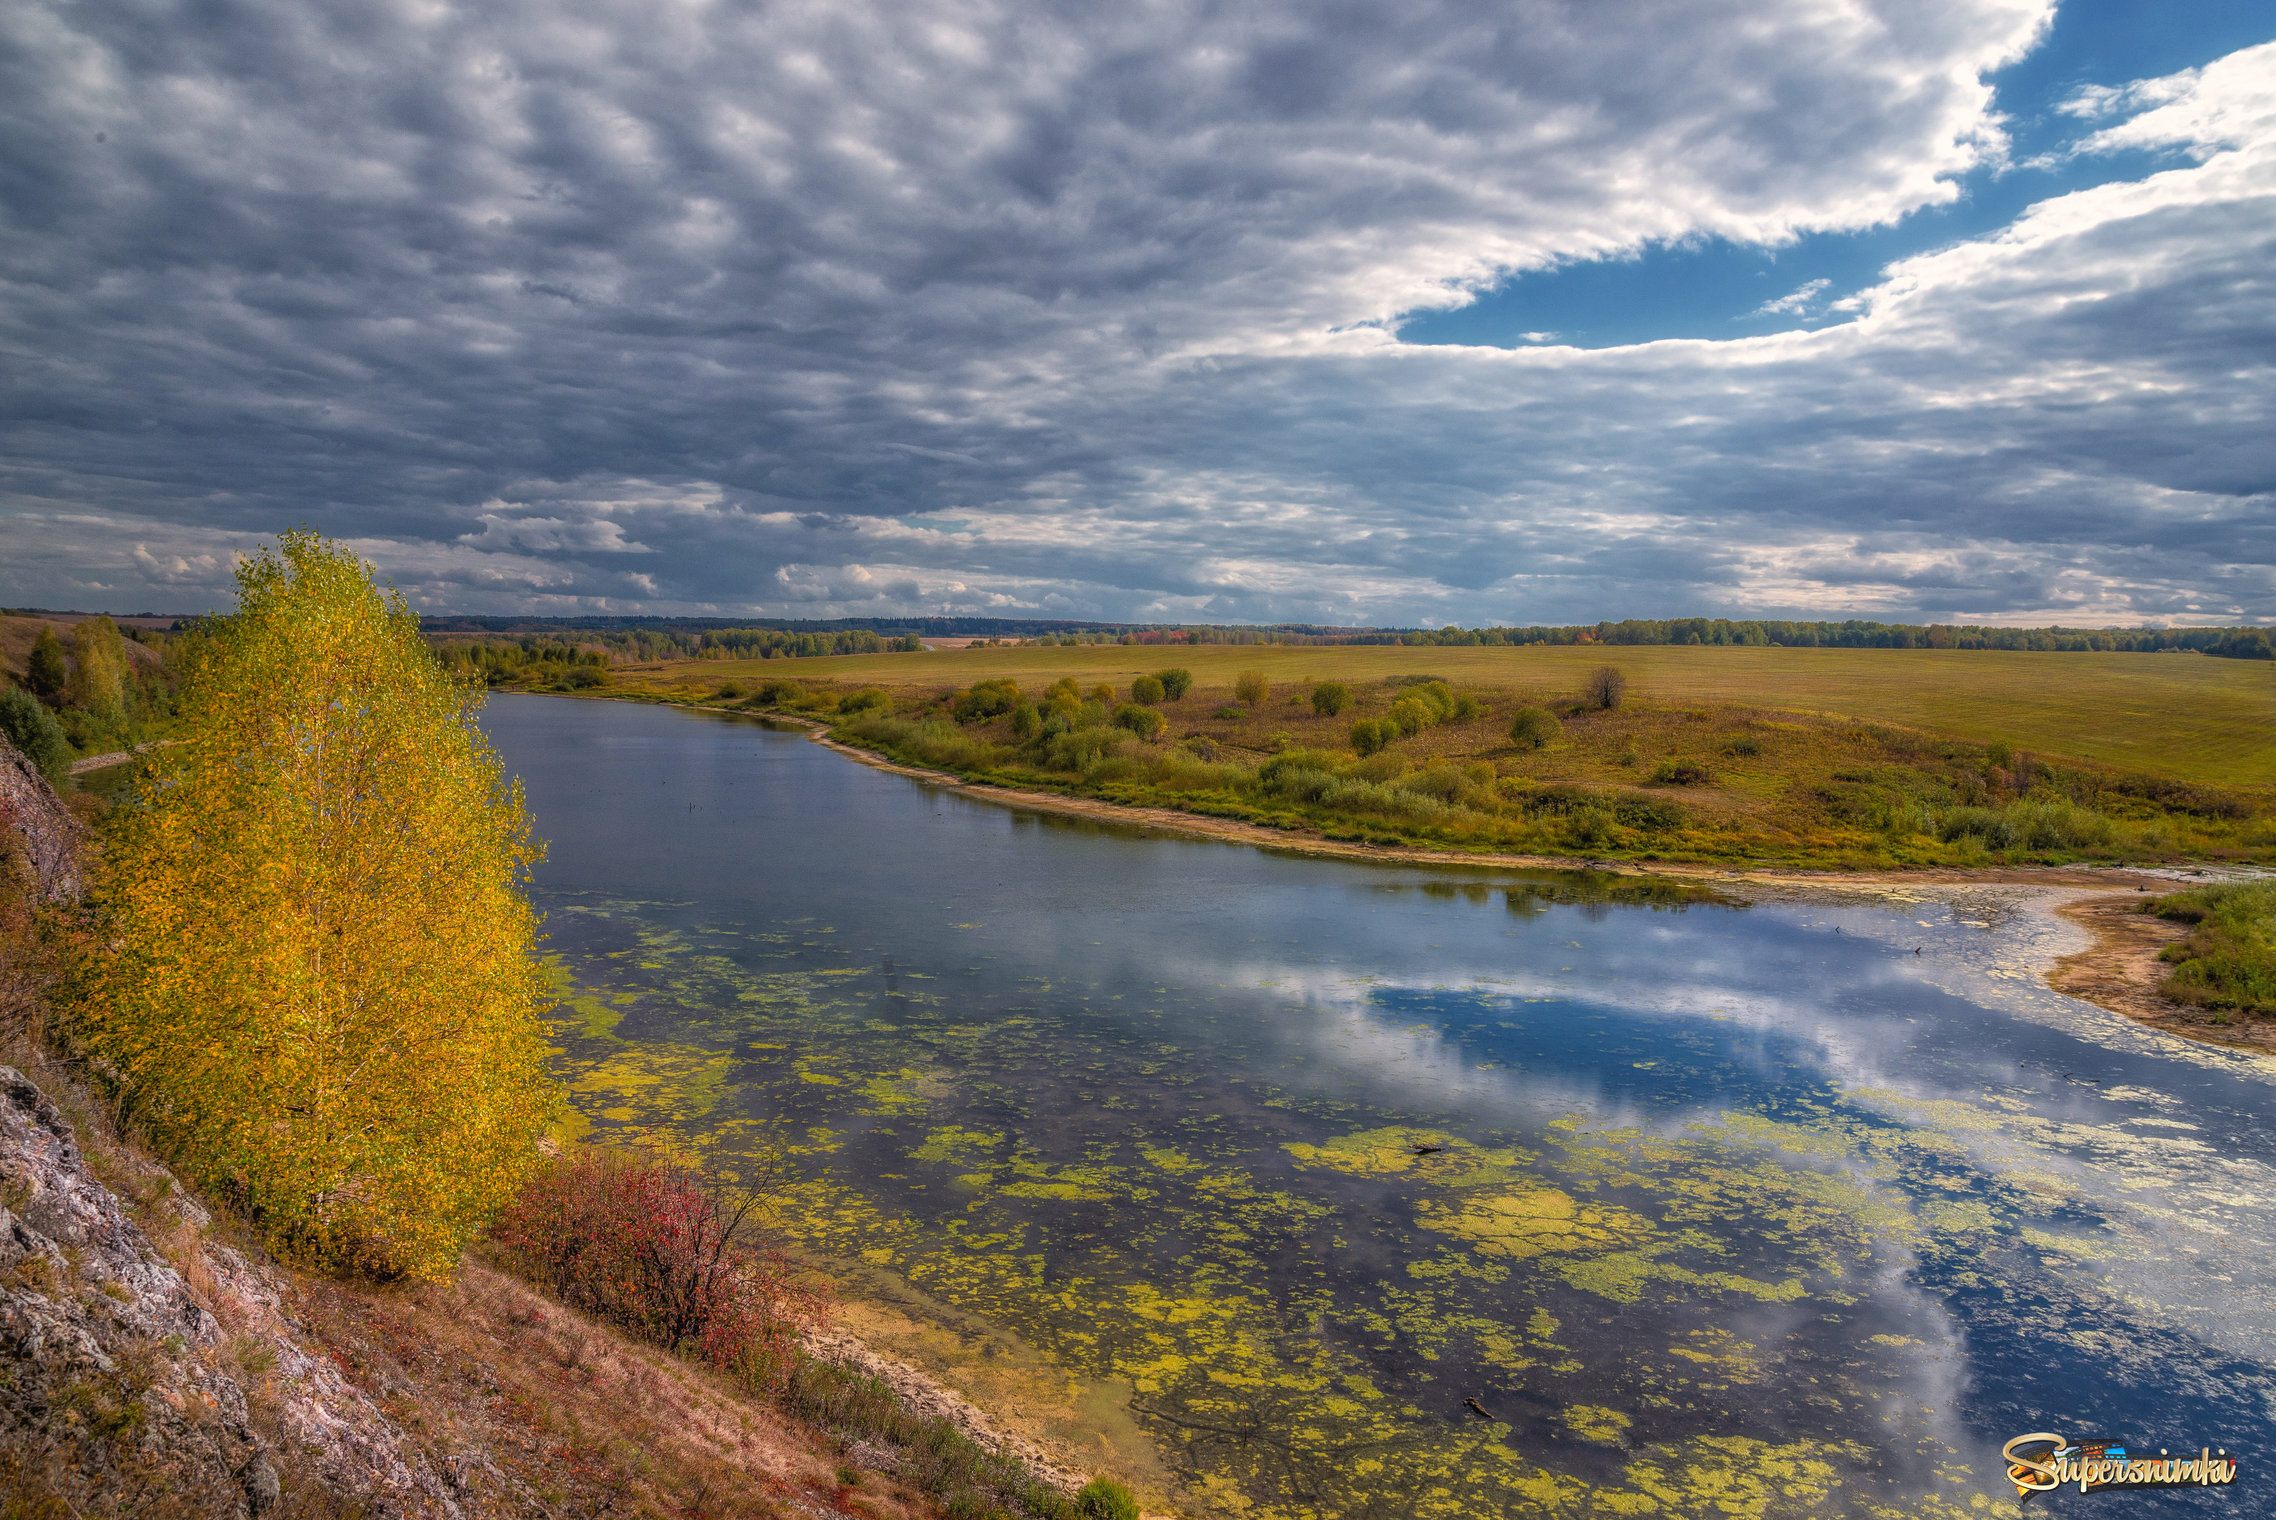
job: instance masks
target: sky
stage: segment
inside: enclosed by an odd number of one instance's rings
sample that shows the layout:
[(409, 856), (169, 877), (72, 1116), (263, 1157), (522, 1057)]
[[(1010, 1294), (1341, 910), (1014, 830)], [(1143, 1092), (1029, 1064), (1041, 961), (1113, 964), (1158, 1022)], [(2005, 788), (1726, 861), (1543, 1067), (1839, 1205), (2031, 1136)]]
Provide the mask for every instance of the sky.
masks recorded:
[(292, 0), (18, 0), (0, 9), (0, 603), (126, 612), (226, 606), (236, 557), (299, 524), (349, 542), (425, 610), (824, 618), (912, 614), (1439, 626), (1705, 615), (2076, 624), (2276, 622), (2276, 14), (2237, 0), (1415, 0), (1411, 3), (599, 0)]

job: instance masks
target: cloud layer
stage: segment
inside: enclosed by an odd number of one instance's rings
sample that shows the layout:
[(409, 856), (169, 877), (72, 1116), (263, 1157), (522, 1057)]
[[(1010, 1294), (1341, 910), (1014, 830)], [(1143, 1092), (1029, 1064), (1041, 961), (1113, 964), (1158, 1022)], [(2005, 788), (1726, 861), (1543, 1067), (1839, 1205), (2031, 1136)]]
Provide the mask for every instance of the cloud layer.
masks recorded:
[(865, 4), (308, 4), (86, 0), (0, 10), (0, 596), (51, 605), (204, 606), (219, 594), (233, 550), (303, 520), (354, 542), (430, 607), (840, 615), (895, 611), (1391, 621), (1559, 619), (1685, 609), (2101, 618), (2275, 616), (2270, 385), (2276, 50), (2263, 48), (2169, 80), (2080, 98), (2081, 151), (2165, 154), (2149, 178), (2048, 201), (2001, 237), (1898, 265), (1849, 326), (1742, 342), (1506, 351), (1400, 345), (1390, 320), (1519, 269), (1701, 234), (1758, 242), (1882, 222), (1953, 195), (1956, 177), (2005, 151), (1982, 73), (2028, 48), (2048, 19), (2045, 0), (1607, 0), (1418, 6)]

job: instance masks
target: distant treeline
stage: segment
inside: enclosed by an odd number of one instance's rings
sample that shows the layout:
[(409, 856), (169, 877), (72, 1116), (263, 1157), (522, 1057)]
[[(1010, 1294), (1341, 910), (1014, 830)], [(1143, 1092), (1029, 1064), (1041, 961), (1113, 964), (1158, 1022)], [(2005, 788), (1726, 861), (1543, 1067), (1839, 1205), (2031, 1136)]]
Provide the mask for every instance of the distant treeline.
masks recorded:
[(1456, 627), (1405, 636), (1404, 643), (1439, 645), (1503, 644), (1711, 645), (1849, 648), (1909, 648), (2080, 652), (2198, 652), (2231, 658), (2276, 659), (2268, 631), (2254, 628), (2021, 628), (1968, 625), (1902, 625), (1859, 620), (1812, 622), (1685, 618), (1664, 620), (1632, 620), (1560, 627), (1496, 627), (1469, 631)]
[(1131, 625), (967, 618), (736, 624), (687, 619), (593, 618), (546, 620), (428, 618), (421, 627), (450, 658), (475, 658), (455, 651), (484, 650), (483, 662), (516, 668), (536, 662), (606, 663), (695, 658), (775, 658), (917, 650), (923, 638), (989, 638), (1064, 645), (1123, 644), (1506, 646), (1543, 645), (1687, 645), (2051, 651), (2196, 652), (2231, 658), (2276, 659), (2269, 632), (2255, 628), (2022, 628), (1969, 625), (1912, 625), (1860, 620), (1824, 622), (1700, 618), (1606, 621), (1588, 625), (1415, 629), (1310, 625)]

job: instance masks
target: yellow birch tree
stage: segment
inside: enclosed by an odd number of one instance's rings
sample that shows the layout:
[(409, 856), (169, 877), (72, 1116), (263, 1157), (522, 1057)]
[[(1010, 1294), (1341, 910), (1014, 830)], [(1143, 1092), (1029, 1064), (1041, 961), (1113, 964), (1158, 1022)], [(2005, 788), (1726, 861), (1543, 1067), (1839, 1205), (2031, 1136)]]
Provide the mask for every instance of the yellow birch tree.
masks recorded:
[(279, 1247), (323, 1264), (386, 1275), (440, 1276), (523, 1178), (556, 1098), (543, 1072), (545, 983), (534, 953), (536, 921), (522, 887), (537, 856), (518, 782), (510, 782), (476, 723), (481, 688), (453, 682), (418, 636), (416, 615), (345, 550), (302, 531), (239, 568), (240, 608), (213, 623), (185, 670), (178, 744), (164, 748), (108, 822), (97, 896), (110, 949), (89, 970), (70, 1033), (117, 1085), (130, 1117), (195, 1179), (235, 1199)]

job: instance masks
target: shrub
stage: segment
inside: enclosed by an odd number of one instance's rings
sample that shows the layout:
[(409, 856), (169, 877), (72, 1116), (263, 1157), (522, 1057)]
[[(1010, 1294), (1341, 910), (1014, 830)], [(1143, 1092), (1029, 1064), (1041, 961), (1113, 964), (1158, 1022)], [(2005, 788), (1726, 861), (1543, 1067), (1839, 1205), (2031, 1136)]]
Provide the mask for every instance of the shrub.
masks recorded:
[(1690, 761), (1667, 760), (1662, 762), (1654, 771), (1650, 779), (1655, 784), (1682, 785), (1696, 785), (1708, 783), (1711, 779), (1709, 771), (1704, 767)]
[(1043, 760), (1047, 768), (1063, 771), (1078, 772), (1086, 770), (1119, 752), (1122, 736), (1111, 728), (1085, 726), (1046, 739)]
[(1618, 668), (1610, 666), (1599, 666), (1588, 675), (1583, 688), (1586, 705), (1599, 710), (1612, 710), (1620, 705), (1625, 692), (1626, 678)]
[(1611, 812), (1601, 806), (1592, 804), (1578, 808), (1566, 816), (1565, 837), (1572, 846), (1584, 849), (1600, 848), (1610, 842), (1613, 837), (1614, 818)]
[(1261, 671), (1249, 670), (1237, 673), (1234, 689), (1236, 697), (1239, 701), (1252, 707), (1265, 701), (1269, 695), (1270, 687), (1266, 677)]
[(1412, 696), (1403, 696), (1392, 703), (1383, 720), (1388, 722), (1402, 735), (1411, 736), (1430, 726), (1436, 717), (1434, 709), (1426, 700)]
[(1680, 805), (1671, 801), (1645, 797), (1623, 796), (1615, 802), (1613, 812), (1615, 820), (1621, 825), (1647, 832), (1669, 832), (1682, 828), (1687, 821), (1686, 813)]
[[(563, 688), (573, 690), (588, 690), (606, 686), (611, 682), (607, 672), (599, 667), (587, 664), (578, 664), (567, 668), (560, 683)], [(741, 696), (741, 688), (730, 682), (718, 694), (723, 698)]]
[(477, 726), (481, 688), (455, 685), (421, 638), (417, 616), (399, 596), (383, 595), (354, 555), (311, 534), (293, 533), (238, 568), (239, 611), (217, 622), (184, 672), (179, 743), (154, 753), (149, 780), (108, 813), (97, 898), (113, 953), (88, 967), (63, 1033), (107, 1074), (130, 1118), (191, 1177), (242, 1205), (276, 1245), (312, 1260), (390, 1275), (442, 1277), (469, 1238), (520, 1186), (553, 1105), (538, 1011), (549, 998), (522, 880), (538, 853), (521, 800)]
[(514, 1269), (569, 1304), (672, 1352), (685, 1353), (733, 1373), (748, 1387), (775, 1387), (791, 1370), (796, 1327), (814, 1318), (818, 1300), (794, 1278), (784, 1256), (748, 1224), (757, 1200), (717, 1179), (655, 1157), (588, 1151), (541, 1165), (494, 1222), (488, 1236)]
[(1241, 706), (1233, 704), (1223, 705), (1213, 713), (1213, 717), (1220, 720), (1240, 720), (1249, 716), (1248, 710)]
[(1167, 700), (1175, 702), (1182, 699), (1192, 687), (1193, 677), (1191, 670), (1180, 667), (1172, 667), (1154, 673), (1154, 679), (1160, 682)]
[(1012, 709), (1010, 728), (1015, 737), (1025, 740), (1035, 737), (1041, 730), (1043, 721), (1038, 709), (1030, 702), (1022, 701)]
[(1166, 697), (1166, 686), (1158, 677), (1151, 675), (1140, 675), (1132, 681), (1131, 696), (1134, 703), (1151, 706), (1161, 703)]
[(1350, 706), (1351, 695), (1347, 686), (1340, 682), (1324, 681), (1315, 685), (1311, 694), (1311, 703), (1316, 714), (1326, 717), (1338, 716)]
[(1131, 1492), (1114, 1481), (1102, 1477), (1094, 1479), (1076, 1494), (1074, 1503), (1077, 1514), (1084, 1520), (1139, 1520), (1140, 1510)]
[(950, 703), (950, 714), (960, 724), (979, 722), (1009, 713), (1021, 699), (1017, 684), (1007, 678), (996, 678), (976, 683)]
[(1101, 683), (1093, 686), (1088, 694), (1088, 701), (1096, 703), (1103, 709), (1110, 709), (1115, 705), (1116, 697), (1114, 689), (1110, 684)]
[(1133, 732), (1143, 739), (1151, 741), (1166, 729), (1167, 719), (1155, 708), (1134, 702), (1123, 704), (1114, 711), (1113, 720), (1115, 725)]
[(1946, 812), (1937, 831), (1945, 842), (1954, 843), (1973, 838), (1990, 850), (2058, 851), (2106, 847), (2115, 838), (2115, 827), (2106, 816), (2064, 801), (2020, 802), (2003, 808), (1961, 807)]
[(2276, 884), (2264, 881), (2220, 885), (2162, 897), (2144, 905), (2144, 910), (2195, 925), (2192, 934), (2162, 951), (2162, 958), (2178, 967), (2160, 989), (2170, 998), (2204, 1007), (2276, 1013)]
[(1725, 753), (1730, 755), (1752, 757), (1761, 755), (1764, 751), (1760, 739), (1752, 735), (1739, 735), (1725, 745)]
[(1545, 748), (1562, 735), (1562, 725), (1555, 716), (1544, 708), (1529, 705), (1518, 710), (1513, 717), (1508, 733), (1511, 742), (1521, 747), (1537, 750)]
[(1353, 724), (1350, 732), (1352, 748), (1362, 756), (1372, 755), (1386, 747), (1400, 737), (1401, 730), (1396, 721), (1386, 718), (1360, 719)]
[(851, 716), (872, 711), (886, 711), (890, 705), (890, 700), (883, 690), (876, 688), (866, 688), (842, 696), (837, 702), (837, 712), (843, 716)]
[(29, 691), (13, 687), (0, 693), (0, 733), (46, 777), (51, 785), (61, 787), (67, 779), (73, 752), (62, 726), (55, 716)]
[(807, 695), (805, 689), (799, 681), (783, 678), (771, 678), (760, 682), (755, 691), (752, 700), (761, 705), (792, 705), (803, 701)]

